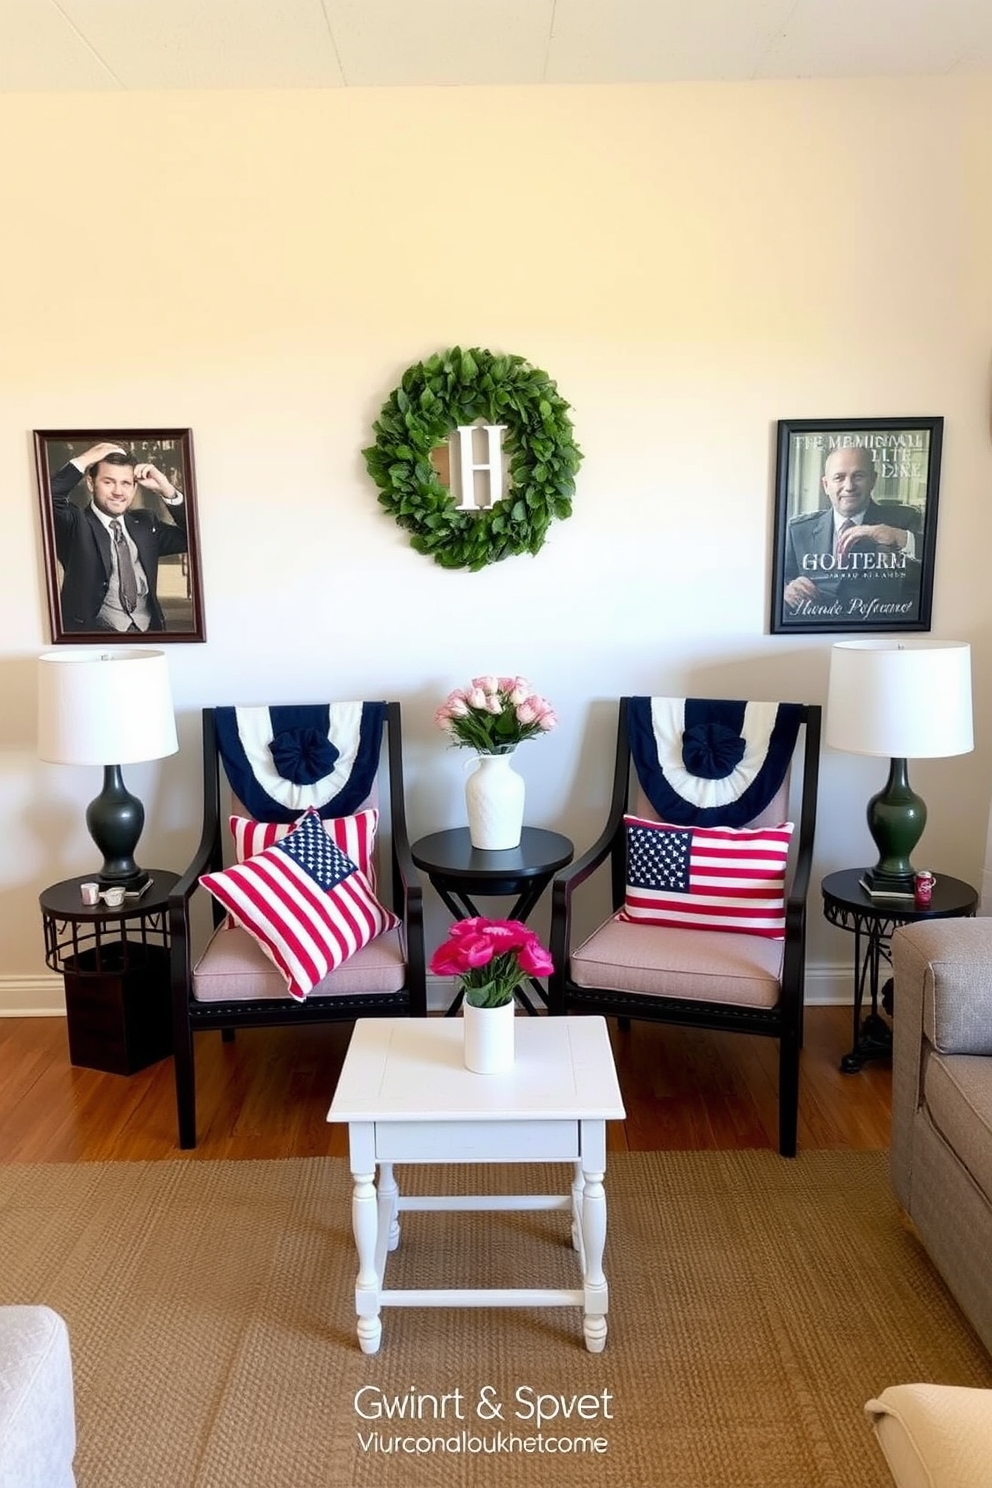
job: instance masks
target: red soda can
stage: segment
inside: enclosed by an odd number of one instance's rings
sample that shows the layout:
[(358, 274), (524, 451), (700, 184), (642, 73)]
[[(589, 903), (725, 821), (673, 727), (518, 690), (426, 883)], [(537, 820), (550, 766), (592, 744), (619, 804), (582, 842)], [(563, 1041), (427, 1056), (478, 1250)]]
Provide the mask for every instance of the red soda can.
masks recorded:
[(914, 908), (930, 908), (932, 901), (932, 893), (935, 882), (935, 876), (930, 870), (921, 870), (915, 873), (914, 884)]

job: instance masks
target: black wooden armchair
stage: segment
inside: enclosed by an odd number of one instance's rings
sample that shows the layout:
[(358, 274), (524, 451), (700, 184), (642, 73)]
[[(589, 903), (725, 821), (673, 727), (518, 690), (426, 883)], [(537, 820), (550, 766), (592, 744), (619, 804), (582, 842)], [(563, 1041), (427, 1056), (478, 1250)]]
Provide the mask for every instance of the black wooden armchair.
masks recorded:
[[(796, 1155), (800, 1056), (803, 1023), (806, 911), (816, 811), (821, 709), (816, 705), (736, 704), (720, 700), (620, 699), (612, 799), (605, 828), (593, 846), (554, 879), (552, 894), (551, 952), (555, 968), (548, 985), (551, 1014), (589, 1013), (761, 1035), (779, 1040), (779, 1151), (786, 1156)], [(735, 930), (687, 927), (674, 910), (674, 923), (631, 922), (625, 918), (626, 896), (636, 910), (638, 890), (628, 887), (645, 860), (628, 869), (628, 814), (644, 821), (642, 832), (653, 838), (679, 836), (678, 851), (687, 846), (693, 828), (762, 827), (767, 831), (788, 816), (790, 764), (802, 758), (798, 822), (788, 847), (788, 863), (780, 900), (785, 899), (781, 938), (771, 938), (772, 931), (744, 933)], [(654, 706), (663, 703), (674, 717), (691, 703), (704, 709), (777, 709), (776, 718), (789, 717), (792, 732), (778, 737), (778, 753), (786, 773), (776, 788), (769, 774), (759, 792), (742, 795), (739, 802), (701, 806), (680, 802), (656, 776), (665, 774), (646, 742)], [(577, 946), (573, 945), (573, 894), (607, 862), (611, 877), (612, 917)], [(688, 728), (668, 757), (672, 779), (683, 771), (682, 749)], [(676, 834), (651, 832), (660, 820), (687, 829)], [(721, 763), (708, 761), (709, 782), (720, 786)], [(662, 861), (666, 890), (673, 870)], [(661, 802), (662, 810), (651, 805), (650, 792)], [(684, 899), (693, 903), (686, 879)], [(631, 852), (642, 852), (631, 835)]]
[[(327, 783), (275, 789), (278, 800), (257, 789), (236, 736), (236, 720), (251, 714), (248, 751), (263, 754), (270, 768), (279, 746), (307, 732), (290, 727), (273, 737), (273, 730), (320, 713), (321, 709), (203, 709), (203, 829), (197, 852), (175, 887), (169, 902), (175, 1074), (180, 1147), (196, 1146), (194, 1034), (214, 1029), (230, 1040), (236, 1028), (321, 1023), (373, 1016), (426, 1016), (426, 989), (421, 886), (410, 852), (405, 815), (399, 703), (325, 704), (322, 716), (336, 716), (334, 710), (359, 710), (364, 771), (357, 766), (346, 776), (351, 757), (333, 747), (309, 771), (306, 763), (280, 767), (308, 779), (334, 762), (331, 791), (341, 791), (319, 809), (321, 818), (333, 818), (331, 826), (367, 820), (370, 807), (379, 811), (372, 870), (377, 898), (402, 923), (378, 935), (327, 974), (302, 1001), (289, 996), (285, 978), (251, 935), (200, 884), (201, 875), (215, 873), (259, 847), (237, 843), (228, 826), (231, 813), (256, 834), (260, 822), (280, 822), (286, 831), (305, 809), (307, 800)], [(193, 908), (198, 901), (209, 901), (213, 928), (202, 954), (195, 954), (193, 924), (206, 918)], [(328, 751), (327, 726), (308, 732), (324, 750)]]

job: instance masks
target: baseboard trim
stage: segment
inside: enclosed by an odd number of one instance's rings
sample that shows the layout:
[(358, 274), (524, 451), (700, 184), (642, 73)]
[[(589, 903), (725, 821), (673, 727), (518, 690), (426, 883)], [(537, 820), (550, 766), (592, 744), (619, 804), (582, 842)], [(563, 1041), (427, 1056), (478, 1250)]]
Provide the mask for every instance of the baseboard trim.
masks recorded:
[(805, 985), (805, 1006), (853, 1005), (854, 995), (852, 968), (849, 963), (807, 967)]
[[(56, 974), (30, 977), (0, 977), (0, 1017), (49, 1016), (66, 1016), (63, 979)], [(851, 1005), (853, 999), (851, 970), (848, 965), (809, 967), (806, 976), (806, 1002), (808, 1006), (825, 1005)], [(427, 977), (427, 1003), (430, 1012), (445, 1012), (456, 994), (456, 984), (451, 978)]]
[(65, 1016), (66, 1010), (63, 978), (58, 975), (40, 975), (31, 977), (0, 977), (0, 1017), (49, 1016)]

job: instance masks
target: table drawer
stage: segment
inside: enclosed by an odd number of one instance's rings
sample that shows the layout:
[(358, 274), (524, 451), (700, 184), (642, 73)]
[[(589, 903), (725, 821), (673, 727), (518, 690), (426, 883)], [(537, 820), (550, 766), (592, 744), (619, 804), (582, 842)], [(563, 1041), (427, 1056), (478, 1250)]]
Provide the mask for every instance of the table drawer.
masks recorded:
[(380, 1162), (430, 1162), (549, 1161), (576, 1160), (579, 1156), (579, 1123), (574, 1119), (557, 1120), (481, 1121), (446, 1122), (432, 1121), (377, 1122), (375, 1126), (376, 1160)]

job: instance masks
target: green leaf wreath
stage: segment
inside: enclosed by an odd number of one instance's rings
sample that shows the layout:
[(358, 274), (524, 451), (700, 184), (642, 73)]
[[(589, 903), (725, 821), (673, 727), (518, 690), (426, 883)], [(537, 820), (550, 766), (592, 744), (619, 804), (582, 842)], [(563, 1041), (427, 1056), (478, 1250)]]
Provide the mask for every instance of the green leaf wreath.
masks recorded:
[[(373, 425), (377, 442), (363, 451), (367, 468), (379, 491), (378, 501), (411, 536), (411, 546), (444, 567), (477, 570), (511, 555), (540, 551), (552, 519), (571, 516), (575, 477), (583, 456), (574, 441), (568, 406), (549, 377), (517, 355), (497, 355), (485, 349), (455, 347), (409, 367)], [(503, 444), (509, 460), (510, 488), (492, 509), (459, 511), (431, 462), (431, 453), (458, 427), (479, 420), (507, 426)]]

